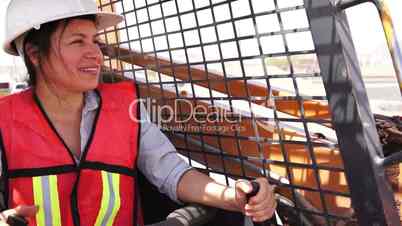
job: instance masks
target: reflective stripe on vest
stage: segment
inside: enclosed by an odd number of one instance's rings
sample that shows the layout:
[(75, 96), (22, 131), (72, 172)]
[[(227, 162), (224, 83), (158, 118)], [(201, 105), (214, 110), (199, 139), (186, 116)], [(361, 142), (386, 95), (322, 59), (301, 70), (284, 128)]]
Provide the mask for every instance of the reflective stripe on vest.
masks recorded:
[(33, 186), (34, 200), (35, 205), (39, 206), (39, 209), (36, 215), (36, 221), (38, 226), (61, 226), (61, 222), (59, 200), (59, 196), (57, 186), (57, 176), (53, 175), (48, 176), (40, 176), (32, 178), (33, 182)]
[(95, 226), (112, 226), (116, 215), (120, 207), (120, 175), (115, 173), (105, 172), (107, 171), (101, 171), (102, 179), (102, 184), (103, 188), (102, 193), (101, 207), (98, 215), (96, 221)]

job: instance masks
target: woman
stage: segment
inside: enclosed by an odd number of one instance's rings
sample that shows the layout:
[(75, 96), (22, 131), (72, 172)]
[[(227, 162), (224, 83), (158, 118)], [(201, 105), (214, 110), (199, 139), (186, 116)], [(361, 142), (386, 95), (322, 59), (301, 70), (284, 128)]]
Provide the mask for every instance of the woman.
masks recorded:
[(132, 120), (127, 110), (133, 102), (137, 102), (136, 89), (132, 83), (98, 84), (103, 57), (98, 44), (97, 31), (115, 25), (123, 19), (119, 15), (97, 12), (96, 3), (92, 0), (66, 0), (62, 1), (46, 0), (29, 1), (23, 0), (12, 0), (8, 6), (5, 50), (9, 53), (23, 57), (29, 73), (31, 88), (19, 94), (3, 98), (0, 102), (1, 113), (0, 118), (0, 145), (2, 160), (2, 178), (6, 186), (4, 194), (6, 210), (1, 213), (0, 225), (6, 225), (7, 217), (14, 214), (28, 218), (31, 225), (143, 225), (137, 200), (136, 173), (137, 168), (163, 192), (176, 201), (199, 203), (229, 210), (243, 212), (255, 221), (263, 221), (271, 218), (276, 206), (272, 188), (264, 177), (256, 180), (260, 185), (260, 191), (246, 203), (246, 195), (252, 188), (249, 181), (238, 181), (234, 188), (218, 184), (208, 177), (194, 170), (179, 158), (172, 145), (162, 133), (148, 120), (143, 105), (135, 105), (134, 118), (141, 120)]

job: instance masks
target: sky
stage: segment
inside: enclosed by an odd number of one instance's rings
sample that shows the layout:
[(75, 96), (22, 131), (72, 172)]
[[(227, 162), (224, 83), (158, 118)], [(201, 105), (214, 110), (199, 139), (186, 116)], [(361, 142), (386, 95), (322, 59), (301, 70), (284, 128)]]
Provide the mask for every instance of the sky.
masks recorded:
[[(352, 34), (355, 41), (356, 48), (366, 53), (370, 53), (370, 51), (378, 51), (378, 46), (385, 45), (385, 41), (379, 21), (376, 15), (376, 11), (372, 5), (368, 3), (362, 5), (347, 11), (350, 25), (352, 30)], [(12, 57), (3, 52), (1, 47), (0, 54), (0, 66), (10, 66), (16, 64), (23, 64), (19, 57)], [(4, 25), (5, 11), (8, 0), (0, 0), (0, 16), (1, 20), (0, 29), (0, 41), (2, 47), (4, 38)], [(396, 17), (397, 15), (396, 26), (399, 30), (400, 36), (402, 36), (402, 16), (398, 13), (394, 13)], [(402, 5), (399, 0), (389, 0), (392, 7), (390, 8), (394, 9), (396, 8), (402, 9)], [(400, 38), (400, 43), (402, 43), (402, 37), (398, 37)], [(257, 2), (264, 0), (255, 0)], [(181, 0), (184, 1), (191, 1), (189, 0)]]

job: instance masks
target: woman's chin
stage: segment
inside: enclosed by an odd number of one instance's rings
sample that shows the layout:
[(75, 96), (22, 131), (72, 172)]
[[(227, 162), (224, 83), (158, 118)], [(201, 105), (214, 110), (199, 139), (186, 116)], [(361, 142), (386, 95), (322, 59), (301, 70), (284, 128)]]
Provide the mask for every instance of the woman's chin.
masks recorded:
[(97, 74), (92, 75), (84, 74), (79, 77), (81, 78), (79, 82), (80, 82), (80, 86), (84, 86), (90, 88), (88, 89), (93, 89), (97, 87), (99, 83), (99, 73)]
[(99, 83), (98, 79), (95, 79), (91, 80), (83, 80), (78, 84), (74, 85), (74, 89), (79, 92), (85, 92), (96, 89)]

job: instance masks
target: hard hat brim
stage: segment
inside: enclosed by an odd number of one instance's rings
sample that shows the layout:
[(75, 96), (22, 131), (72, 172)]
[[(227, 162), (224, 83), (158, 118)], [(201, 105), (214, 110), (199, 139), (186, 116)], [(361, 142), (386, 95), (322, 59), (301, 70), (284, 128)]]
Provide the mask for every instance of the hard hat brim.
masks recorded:
[(120, 15), (113, 13), (103, 12), (99, 12), (96, 14), (97, 20), (97, 28), (98, 30), (102, 30), (116, 25), (123, 21), (124, 17)]
[[(95, 13), (89, 13), (83, 14), (73, 15), (69, 17), (60, 18), (54, 19), (56, 20), (69, 18), (77, 16), (91, 15), (95, 15), (96, 17), (96, 25), (98, 30), (103, 30), (110, 27), (114, 26), (120, 23), (124, 19), (123, 16), (113, 13), (99, 11)], [(19, 54), (16, 50), (12, 45), (12, 41), (13, 43), (19, 36), (11, 40), (6, 40), (3, 47), (4, 51), (10, 54), (15, 56), (19, 56)], [(23, 31), (20, 35), (26, 34), (24, 33), (28, 31)], [(52, 21), (47, 21), (50, 22)]]

